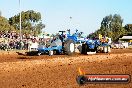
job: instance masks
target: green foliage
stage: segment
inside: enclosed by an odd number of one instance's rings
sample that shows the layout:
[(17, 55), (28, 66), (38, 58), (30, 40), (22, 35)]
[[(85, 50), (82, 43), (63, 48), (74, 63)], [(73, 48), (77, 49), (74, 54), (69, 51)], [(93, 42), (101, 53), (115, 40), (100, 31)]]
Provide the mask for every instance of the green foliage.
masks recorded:
[(128, 34), (132, 34), (132, 24), (127, 24), (127, 26), (126, 24), (124, 28), (126, 29), (126, 33)]
[(0, 17), (0, 31), (11, 31), (15, 30), (14, 27), (9, 24), (7, 19), (1, 16)]
[[(42, 24), (41, 18), (41, 14), (38, 12), (36, 12), (32, 10), (29, 10), (25, 12), (23, 10), (21, 13), (21, 21), (22, 29), (22, 33), (29, 33), (36, 36), (41, 33), (42, 29), (46, 27), (44, 26), (46, 25)], [(20, 26), (20, 14), (18, 14), (14, 16), (10, 18), (9, 17), (9, 21), (10, 25), (11, 25), (17, 30), (21, 29), (20, 28), (19, 24)]]
[(106, 36), (112, 38), (113, 42), (114, 41), (118, 40), (118, 38), (126, 33), (126, 29), (122, 27), (123, 20), (120, 15), (116, 14), (112, 15), (111, 15), (104, 17), (101, 23), (101, 25), (100, 29), (96, 30), (93, 34), (92, 32), (92, 35), (87, 36), (89, 37), (93, 36), (91, 37), (96, 37), (100, 34), (103, 34), (101, 35)]

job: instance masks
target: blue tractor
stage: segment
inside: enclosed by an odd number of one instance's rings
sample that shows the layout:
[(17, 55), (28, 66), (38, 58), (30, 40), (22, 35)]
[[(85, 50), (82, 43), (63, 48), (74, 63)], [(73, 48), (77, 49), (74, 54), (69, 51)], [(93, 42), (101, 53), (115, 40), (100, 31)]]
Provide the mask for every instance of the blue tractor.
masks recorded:
[(51, 43), (49, 47), (38, 48), (38, 52), (37, 55), (46, 54), (52, 55), (55, 54), (53, 55), (59, 54), (72, 55), (74, 52), (75, 54), (75, 41), (69, 38), (65, 38), (64, 33), (66, 31), (58, 31), (61, 32), (61, 35), (58, 36), (58, 38), (54, 39)]
[(92, 52), (96, 53), (97, 52), (109, 53), (110, 51), (110, 44), (106, 41), (102, 41), (98, 39), (87, 39), (89, 40), (85, 41), (86, 42), (82, 44), (82, 49), (81, 53), (84, 54), (90, 54)]
[(97, 50), (97, 48), (100, 44), (100, 42), (96, 40), (89, 39), (84, 43), (82, 45), (82, 49), (81, 54), (87, 54), (87, 52), (96, 52)]
[(65, 36), (64, 33), (66, 31), (58, 31), (62, 33), (57, 37), (59, 38), (54, 39), (52, 42), (49, 47), (42, 47), (38, 48), (38, 55), (45, 54), (51, 54), (51, 51), (54, 55), (57, 54), (63, 54), (70, 55), (74, 53), (75, 53), (75, 44), (77, 43), (81, 43), (86, 41), (84, 39), (80, 39), (79, 36), (80, 34), (81, 36), (82, 32), (79, 33), (77, 29), (76, 32), (74, 34), (70, 34), (70, 29), (69, 29), (67, 34)]

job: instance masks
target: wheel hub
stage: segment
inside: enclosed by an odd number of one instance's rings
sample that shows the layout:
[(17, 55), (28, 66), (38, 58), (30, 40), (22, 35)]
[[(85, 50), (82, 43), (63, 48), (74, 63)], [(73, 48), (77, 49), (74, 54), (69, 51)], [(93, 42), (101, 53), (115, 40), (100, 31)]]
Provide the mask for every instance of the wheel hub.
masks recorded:
[(74, 52), (74, 44), (72, 42), (70, 45), (70, 52)]

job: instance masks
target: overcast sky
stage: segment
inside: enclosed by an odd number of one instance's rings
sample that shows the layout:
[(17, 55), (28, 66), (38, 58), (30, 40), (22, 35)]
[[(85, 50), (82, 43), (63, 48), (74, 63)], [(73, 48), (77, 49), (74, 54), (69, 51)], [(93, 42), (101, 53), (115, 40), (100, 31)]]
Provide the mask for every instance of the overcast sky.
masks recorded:
[[(100, 28), (100, 24), (103, 18), (104, 17), (110, 14), (120, 14), (121, 16), (124, 20), (124, 25), (127, 24), (132, 23), (132, 0), (21, 0), (21, 10), (24, 11), (30, 10), (34, 10), (41, 13), (43, 22), (46, 26), (46, 28), (44, 30), (47, 32), (53, 33), (57, 33), (60, 30), (72, 29), (70, 30), (75, 31), (75, 29), (79, 29), (77, 30), (82, 31), (86, 34), (88, 34)], [(19, 13), (19, 0), (0, 0), (0, 11), (2, 12), (2, 16), (8, 18), (15, 15)], [(72, 19), (69, 18), (72, 17)]]

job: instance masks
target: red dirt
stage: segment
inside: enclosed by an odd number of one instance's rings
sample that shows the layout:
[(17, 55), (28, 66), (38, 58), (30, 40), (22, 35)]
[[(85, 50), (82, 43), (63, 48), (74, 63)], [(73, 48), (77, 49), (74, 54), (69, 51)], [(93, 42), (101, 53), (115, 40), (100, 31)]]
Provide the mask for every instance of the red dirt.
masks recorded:
[(85, 71), (85, 73), (90, 74), (128, 74), (132, 75), (132, 69), (131, 71), (132, 63), (132, 49), (115, 49), (109, 54), (104, 54), (104, 53), (93, 55), (81, 55), (77, 54), (73, 56), (60, 55), (50, 56), (46, 55), (40, 56), (28, 56), (18, 55), (14, 52), (8, 52), (10, 53), (5, 52), (1, 52), (0, 57), (0, 87), (3, 88), (51, 88), (100, 88), (130, 88), (132, 87), (132, 83), (126, 84), (89, 84), (81, 86), (78, 85), (76, 81), (76, 77), (78, 74), (78, 69), (79, 67)]

